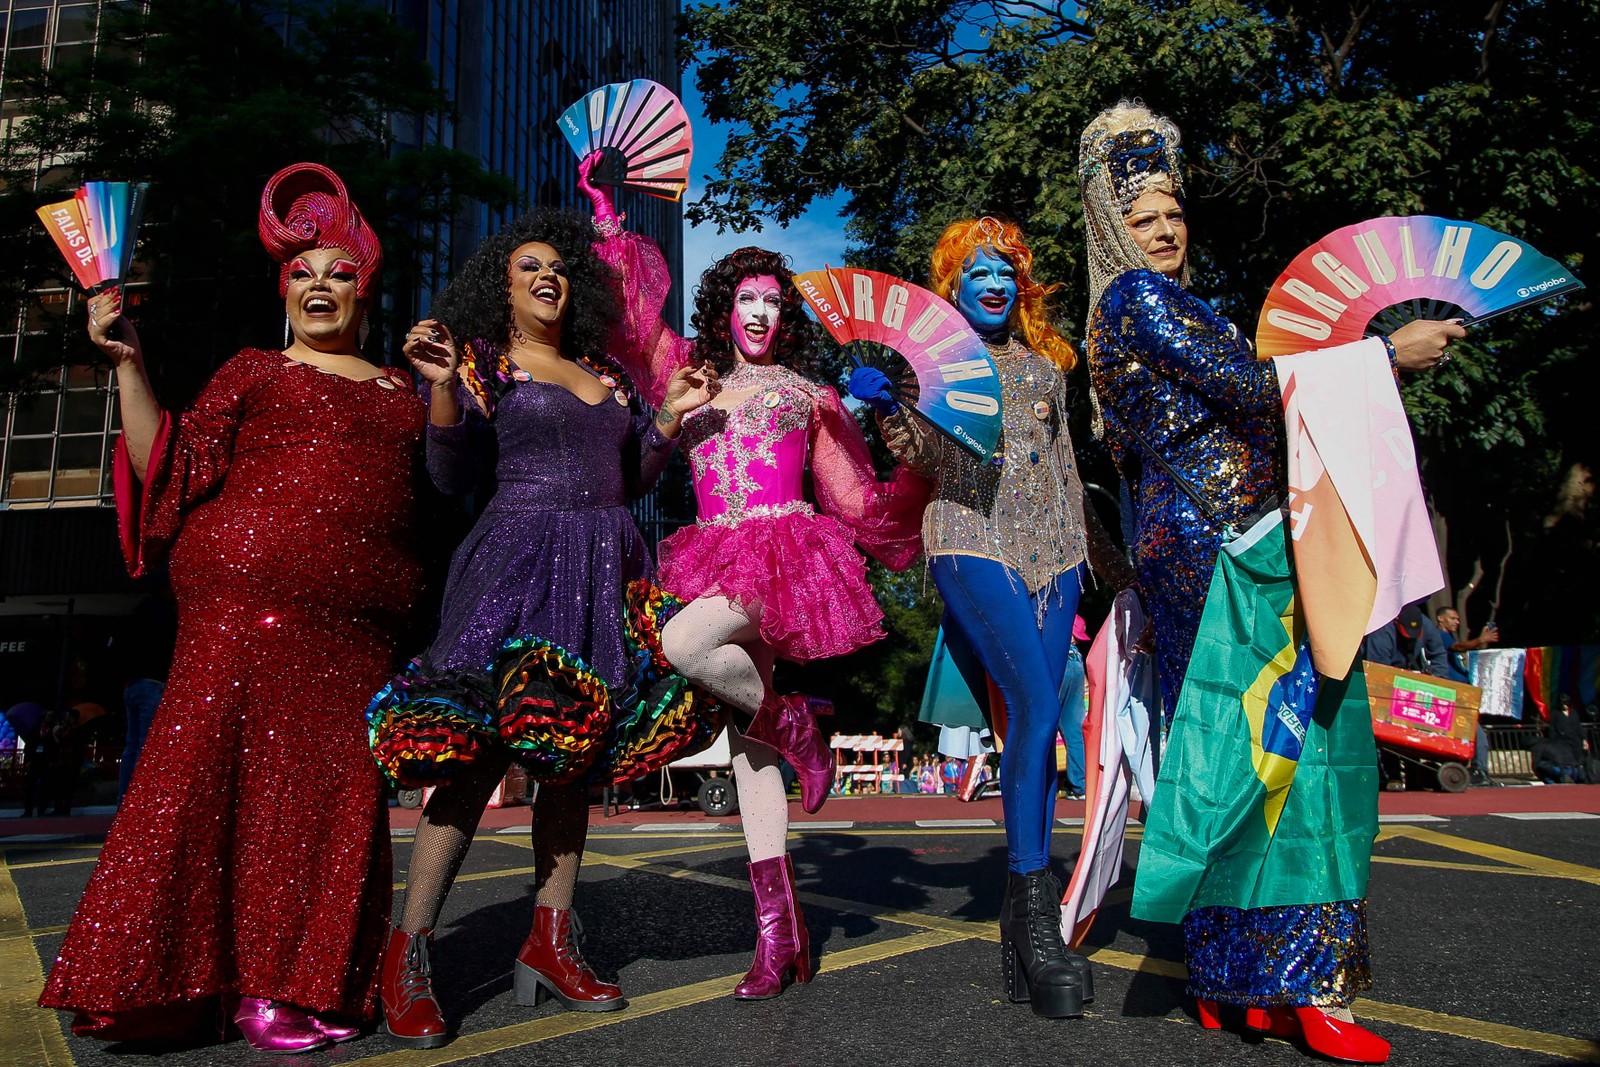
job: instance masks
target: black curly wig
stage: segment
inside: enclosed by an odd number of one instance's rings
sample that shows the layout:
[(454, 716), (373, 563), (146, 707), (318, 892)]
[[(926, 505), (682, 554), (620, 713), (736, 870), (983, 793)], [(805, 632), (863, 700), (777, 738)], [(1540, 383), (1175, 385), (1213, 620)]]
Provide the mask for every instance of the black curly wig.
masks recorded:
[(793, 282), (793, 275), (783, 255), (756, 247), (744, 247), (727, 254), (705, 270), (695, 291), (695, 310), (690, 322), (696, 332), (695, 359), (709, 361), (722, 373), (732, 365), (733, 343), (730, 324), (736, 287), (743, 279), (770, 274), (780, 282), (782, 297), (779, 332), (771, 350), (773, 361), (816, 381), (820, 372), (814, 349), (815, 330), (804, 310), (804, 302)]
[(588, 359), (615, 369), (605, 353), (613, 326), (621, 316), (613, 285), (615, 273), (591, 248), (599, 238), (589, 215), (568, 209), (541, 207), (524, 215), (485, 240), (435, 300), (430, 315), (444, 323), (460, 344), (471, 344), (488, 365), (480, 369), (495, 398), (511, 386), (508, 378), (493, 371), (510, 344), (512, 317), (508, 263), (517, 248), (531, 242), (545, 242), (560, 253), (568, 271), (570, 296), (560, 338), (563, 355)]

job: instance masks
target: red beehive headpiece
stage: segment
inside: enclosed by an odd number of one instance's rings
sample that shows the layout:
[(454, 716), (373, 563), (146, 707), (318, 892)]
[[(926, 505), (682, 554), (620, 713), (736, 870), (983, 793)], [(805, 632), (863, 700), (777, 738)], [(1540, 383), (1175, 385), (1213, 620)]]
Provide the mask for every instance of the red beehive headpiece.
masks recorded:
[(339, 248), (350, 254), (358, 266), (358, 296), (366, 298), (382, 265), (382, 251), (377, 237), (350, 198), (343, 182), (330, 168), (309, 162), (291, 165), (274, 174), (263, 190), (259, 218), (259, 235), (269, 255), (280, 264), (280, 295), (286, 295), (290, 262), (300, 253), (315, 248)]

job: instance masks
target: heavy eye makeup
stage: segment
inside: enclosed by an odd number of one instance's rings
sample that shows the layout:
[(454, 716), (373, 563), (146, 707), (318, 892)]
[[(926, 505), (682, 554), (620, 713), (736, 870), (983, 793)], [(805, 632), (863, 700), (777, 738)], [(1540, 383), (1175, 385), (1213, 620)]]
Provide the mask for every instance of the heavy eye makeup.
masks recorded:
[(514, 270), (525, 273), (539, 273), (548, 267), (555, 275), (562, 277), (568, 277), (568, 269), (563, 260), (555, 260), (547, 265), (535, 257), (525, 256), (519, 258), (513, 265)]

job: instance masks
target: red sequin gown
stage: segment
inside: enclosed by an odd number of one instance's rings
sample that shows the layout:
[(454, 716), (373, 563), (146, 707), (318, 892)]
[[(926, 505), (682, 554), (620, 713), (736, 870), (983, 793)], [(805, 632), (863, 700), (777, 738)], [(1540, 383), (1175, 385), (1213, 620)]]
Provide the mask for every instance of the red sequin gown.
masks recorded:
[(423, 577), (414, 514), (426, 411), (406, 379), (394, 371), (391, 387), (320, 372), (274, 351), (245, 350), (222, 366), (189, 412), (163, 419), (142, 487), (119, 442), (115, 473), (123, 552), (136, 576), (168, 557), (180, 620), (175, 663), (131, 784), (39, 1003), (76, 1012), (74, 1030), (108, 1040), (176, 1036), (213, 1024), (219, 994), (278, 998), (313, 1011), (373, 1016), (378, 962), (390, 911), (391, 861), (383, 781), (369, 753), (363, 712), (370, 695), (394, 673), (408, 647)]

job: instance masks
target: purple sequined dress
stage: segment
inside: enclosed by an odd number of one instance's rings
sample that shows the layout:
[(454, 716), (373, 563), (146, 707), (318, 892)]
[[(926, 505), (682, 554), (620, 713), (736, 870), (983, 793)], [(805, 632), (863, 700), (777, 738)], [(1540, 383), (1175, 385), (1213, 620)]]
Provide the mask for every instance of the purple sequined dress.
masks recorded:
[(468, 400), (468, 415), (454, 427), (428, 427), (427, 466), (436, 485), (447, 494), (460, 494), (482, 488), (479, 482), (493, 456), (494, 493), (473, 528), (454, 554), (446, 587), (439, 631), (425, 658), (437, 669), (484, 670), (508, 639), (528, 634), (543, 638), (582, 658), (612, 687), (622, 683), (628, 666), (623, 633), (625, 583), (651, 573), (649, 552), (626, 505), (629, 499), (650, 489), (673, 449), (640, 406), (621, 403), (613, 395), (591, 405), (557, 383), (513, 382), (487, 421)]

